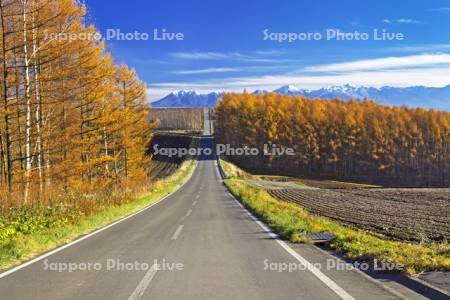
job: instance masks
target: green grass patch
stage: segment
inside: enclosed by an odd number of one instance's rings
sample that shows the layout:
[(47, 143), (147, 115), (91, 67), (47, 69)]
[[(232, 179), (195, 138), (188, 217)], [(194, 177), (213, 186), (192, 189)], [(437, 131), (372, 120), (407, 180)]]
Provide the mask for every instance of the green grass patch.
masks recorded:
[(222, 167), (226, 174), (227, 179), (228, 178), (239, 178), (252, 179), (254, 176), (251, 174), (244, 171), (233, 164), (228, 162), (223, 159), (219, 159), (221, 167)]
[(150, 191), (136, 198), (121, 204), (104, 206), (94, 213), (88, 216), (84, 216), (78, 212), (70, 212), (68, 215), (65, 211), (54, 208), (46, 212), (38, 213), (31, 211), (20, 212), (20, 215), (15, 218), (13, 223), (5, 224), (5, 220), (0, 218), (0, 269), (5, 269), (14, 266), (39, 254), (74, 240), (82, 235), (86, 234), (142, 209), (149, 205), (158, 201), (175, 190), (181, 184), (190, 177), (194, 170), (197, 163), (196, 159), (189, 159), (182, 163), (175, 173), (155, 183)]
[(303, 186), (322, 188), (380, 188), (383, 186), (368, 184), (358, 183), (337, 181), (333, 180), (322, 180), (306, 179), (294, 177), (278, 175), (259, 174), (259, 175), (249, 173), (241, 169), (237, 166), (223, 159), (220, 159), (221, 166), (225, 171), (229, 178), (251, 179), (262, 180), (280, 182), (292, 182), (298, 185)]
[(265, 222), (282, 237), (293, 242), (311, 242), (302, 238), (304, 233), (314, 233), (333, 232), (337, 237), (331, 242), (330, 246), (350, 259), (369, 262), (375, 259), (393, 263), (401, 263), (405, 268), (405, 273), (416, 274), (424, 271), (439, 270), (450, 270), (450, 245), (446, 243), (434, 243), (423, 245), (388, 240), (379, 235), (372, 234), (346, 227), (321, 217), (315, 216), (309, 213), (299, 205), (278, 200), (272, 197), (263, 189), (245, 184), (245, 182), (235, 178), (225, 179), (226, 186), (250, 211)]

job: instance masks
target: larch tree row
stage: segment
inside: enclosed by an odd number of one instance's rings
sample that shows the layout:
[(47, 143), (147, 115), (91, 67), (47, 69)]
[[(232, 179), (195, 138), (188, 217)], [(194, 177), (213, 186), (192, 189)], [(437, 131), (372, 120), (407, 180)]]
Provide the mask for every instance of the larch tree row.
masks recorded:
[(26, 204), (36, 201), (52, 189), (86, 191), (105, 188), (119, 182), (142, 179), (146, 176), (148, 159), (145, 155), (145, 148), (151, 138), (152, 125), (148, 121), (149, 109), (146, 98), (146, 88), (133, 71), (124, 66), (117, 66), (105, 49), (104, 41), (98, 40), (96, 28), (85, 24), (85, 8), (75, 0), (0, 0), (0, 187), (5, 202), (12, 194)]
[(421, 108), (391, 107), (380, 105), (371, 100), (355, 101), (308, 99), (300, 96), (293, 97), (274, 94), (254, 95), (244, 93), (240, 95), (236, 94), (226, 94), (215, 109), (217, 142), (237, 147), (248, 146), (263, 149), (263, 144), (275, 144), (280, 147), (292, 147), (296, 154), (292, 156), (235, 156), (229, 158), (247, 169), (259, 172), (269, 172), (279, 174), (377, 183), (392, 186), (421, 186), (450, 187), (450, 114), (434, 110), (425, 110)]

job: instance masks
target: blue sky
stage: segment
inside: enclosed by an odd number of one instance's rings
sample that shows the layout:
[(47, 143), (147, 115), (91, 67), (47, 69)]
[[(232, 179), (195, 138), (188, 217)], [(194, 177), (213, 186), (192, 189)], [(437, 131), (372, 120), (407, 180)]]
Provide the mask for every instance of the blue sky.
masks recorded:
[[(95, 24), (104, 37), (108, 30), (119, 30), (123, 33), (149, 34), (148, 40), (121, 40), (116, 37), (107, 40), (108, 47), (118, 62), (127, 64), (136, 69), (140, 78), (148, 84), (150, 101), (156, 100), (174, 90), (192, 89), (204, 92), (219, 90), (242, 91), (245, 87), (249, 90), (262, 89), (272, 90), (282, 85), (289, 84), (311, 89), (346, 83), (377, 87), (386, 85), (399, 86), (423, 85), (428, 86), (444, 86), (450, 83), (450, 0), (426, 1), (420, 0), (334, 1), (322, 0), (310, 1), (254, 0), (200, 1), (172, 1), (134, 0), (113, 2), (104, 0), (86, 0), (89, 21)], [(164, 28), (167, 32), (184, 34), (183, 41), (154, 40), (154, 29), (160, 33)], [(367, 34), (367, 40), (338, 40), (327, 36), (327, 32), (338, 30), (342, 33), (350, 33), (346, 39), (357, 38), (354, 33)], [(403, 38), (375, 40), (374, 30), (389, 32), (389, 38), (396, 34), (402, 34)], [(297, 40), (279, 42), (280, 33), (303, 34), (302, 37), (295, 35)], [(308, 34), (321, 34), (320, 38), (300, 40)]]

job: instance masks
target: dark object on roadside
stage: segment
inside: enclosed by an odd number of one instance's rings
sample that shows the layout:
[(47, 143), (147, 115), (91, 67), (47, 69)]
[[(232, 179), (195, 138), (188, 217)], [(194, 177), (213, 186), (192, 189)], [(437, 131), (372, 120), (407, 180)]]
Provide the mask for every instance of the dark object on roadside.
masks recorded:
[(314, 234), (303, 234), (302, 237), (306, 239), (310, 240), (315, 244), (325, 244), (330, 242), (337, 237), (336, 236), (336, 235), (332, 233), (318, 233)]

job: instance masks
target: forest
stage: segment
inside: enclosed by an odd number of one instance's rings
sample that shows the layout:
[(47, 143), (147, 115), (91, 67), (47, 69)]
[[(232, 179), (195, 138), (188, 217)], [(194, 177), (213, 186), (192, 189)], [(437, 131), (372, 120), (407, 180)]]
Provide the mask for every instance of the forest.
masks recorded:
[(149, 118), (153, 121), (158, 121), (158, 125), (154, 130), (162, 130), (171, 131), (175, 130), (180, 131), (195, 132), (199, 132), (203, 130), (203, 123), (204, 113), (203, 108), (152, 108)]
[(380, 105), (371, 100), (357, 101), (308, 99), (301, 96), (288, 96), (271, 93), (265, 95), (239, 94), (227, 93), (220, 101), (215, 111), (216, 125), (215, 123), (216, 143), (229, 144), (233, 147), (256, 147), (262, 150), (264, 144), (273, 144), (279, 147), (289, 147), (294, 149), (295, 155), (268, 156), (261, 154), (257, 156), (233, 156), (228, 158), (242, 167), (253, 172), (294, 176), (380, 184), (386, 186), (413, 187), (450, 187), (450, 113), (419, 108), (393, 107)]
[(147, 177), (150, 158), (145, 155), (146, 147), (152, 137), (151, 129), (156, 125), (148, 121), (149, 108), (146, 96), (146, 86), (140, 81), (135, 72), (124, 65), (118, 65), (106, 48), (104, 41), (98, 39), (99, 33), (94, 26), (88, 24), (85, 7), (75, 0), (1, 0), (0, 5), (0, 182), (1, 209), (5, 213), (10, 207), (44, 205), (66, 201), (69, 195), (83, 194), (87, 195), (99, 192), (111, 192), (114, 188), (131, 188)]

